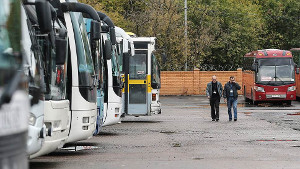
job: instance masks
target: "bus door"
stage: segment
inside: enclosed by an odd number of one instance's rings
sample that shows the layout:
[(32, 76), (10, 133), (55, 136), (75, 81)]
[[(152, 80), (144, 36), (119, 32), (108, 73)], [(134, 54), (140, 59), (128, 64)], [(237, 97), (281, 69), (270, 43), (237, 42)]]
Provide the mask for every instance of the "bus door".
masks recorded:
[[(127, 114), (132, 115), (147, 115), (148, 113), (148, 77), (147, 54), (147, 50), (143, 51), (145, 52), (137, 52), (140, 53), (129, 57), (129, 68), (128, 89), (128, 109)], [(140, 54), (143, 53), (145, 54)]]

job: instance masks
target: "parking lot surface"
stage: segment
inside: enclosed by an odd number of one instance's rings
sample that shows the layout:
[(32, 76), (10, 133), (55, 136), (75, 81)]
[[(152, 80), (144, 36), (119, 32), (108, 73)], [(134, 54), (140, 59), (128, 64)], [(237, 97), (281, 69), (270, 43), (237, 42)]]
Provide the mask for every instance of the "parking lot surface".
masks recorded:
[(276, 168), (285, 169), (300, 169), (300, 102), (296, 101), (292, 102), (292, 106), (277, 104), (264, 103), (256, 106), (244, 102), (242, 97), (239, 98), (238, 110), (238, 121), (228, 121), (227, 107), (221, 99), (220, 110), (220, 122), (211, 121), (209, 101), (203, 96), (167, 96), (161, 97), (162, 107), (162, 114), (142, 117), (136, 117), (126, 116), (120, 124), (104, 127), (100, 135), (94, 137), (88, 140), (69, 144), (67, 148), (62, 149), (48, 155), (30, 160), (30, 169), (101, 169), (106, 168), (110, 169), (121, 168), (139, 169), (142, 168), (161, 168), (166, 169), (171, 168), (230, 169), (272, 169)]

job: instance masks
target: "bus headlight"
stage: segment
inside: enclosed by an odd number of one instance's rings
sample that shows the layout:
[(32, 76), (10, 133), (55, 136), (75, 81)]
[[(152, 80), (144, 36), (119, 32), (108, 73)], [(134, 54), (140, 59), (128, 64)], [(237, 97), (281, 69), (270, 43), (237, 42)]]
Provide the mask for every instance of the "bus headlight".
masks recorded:
[(34, 126), (36, 122), (36, 116), (32, 113), (30, 113), (29, 120), (29, 125), (30, 125)]
[(258, 92), (265, 92), (264, 88), (262, 87), (254, 86), (254, 90)]
[(296, 87), (295, 86), (291, 86), (287, 88), (289, 89), (286, 91), (295, 91), (296, 89)]

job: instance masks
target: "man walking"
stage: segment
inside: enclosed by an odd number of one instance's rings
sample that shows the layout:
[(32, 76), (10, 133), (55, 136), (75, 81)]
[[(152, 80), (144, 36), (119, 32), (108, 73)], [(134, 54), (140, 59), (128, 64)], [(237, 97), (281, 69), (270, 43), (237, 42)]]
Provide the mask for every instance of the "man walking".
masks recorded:
[(206, 93), (207, 96), (210, 101), (211, 111), (211, 115), (212, 121), (219, 121), (219, 107), (220, 99), (222, 96), (222, 92), (223, 90), (222, 85), (221, 83), (217, 81), (217, 77), (215, 76), (216, 75), (212, 76), (212, 81), (207, 84)]
[(231, 109), (233, 106), (234, 116), (234, 121), (237, 121), (237, 101), (238, 95), (237, 90), (240, 90), (241, 88), (239, 84), (235, 82), (235, 78), (236, 77), (232, 76), (229, 78), (229, 82), (226, 83), (224, 87), (224, 91), (223, 96), (226, 104), (227, 101), (228, 113), (229, 117), (229, 121), (232, 121), (232, 114)]

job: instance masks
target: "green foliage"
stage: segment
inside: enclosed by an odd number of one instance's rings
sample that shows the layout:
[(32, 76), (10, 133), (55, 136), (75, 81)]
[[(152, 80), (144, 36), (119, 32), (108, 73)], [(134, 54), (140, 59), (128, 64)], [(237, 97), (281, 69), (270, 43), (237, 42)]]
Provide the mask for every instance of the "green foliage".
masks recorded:
[[(231, 65), (237, 68), (242, 64), (242, 59), (243, 55), (251, 51), (261, 49), (273, 48), (289, 50), (291, 48), (300, 47), (300, 38), (298, 34), (300, 31), (300, 0), (192, 0), (188, 0), (188, 37), (185, 41), (184, 32), (184, 0), (84, 0), (80, 1), (87, 3), (111, 17), (116, 25), (127, 31), (133, 32), (140, 36), (153, 36), (157, 37), (156, 55), (161, 64), (162, 70), (184, 70), (184, 65), (186, 61), (190, 70), (203, 64), (222, 65)], [(187, 51), (187, 59), (185, 56)]]

